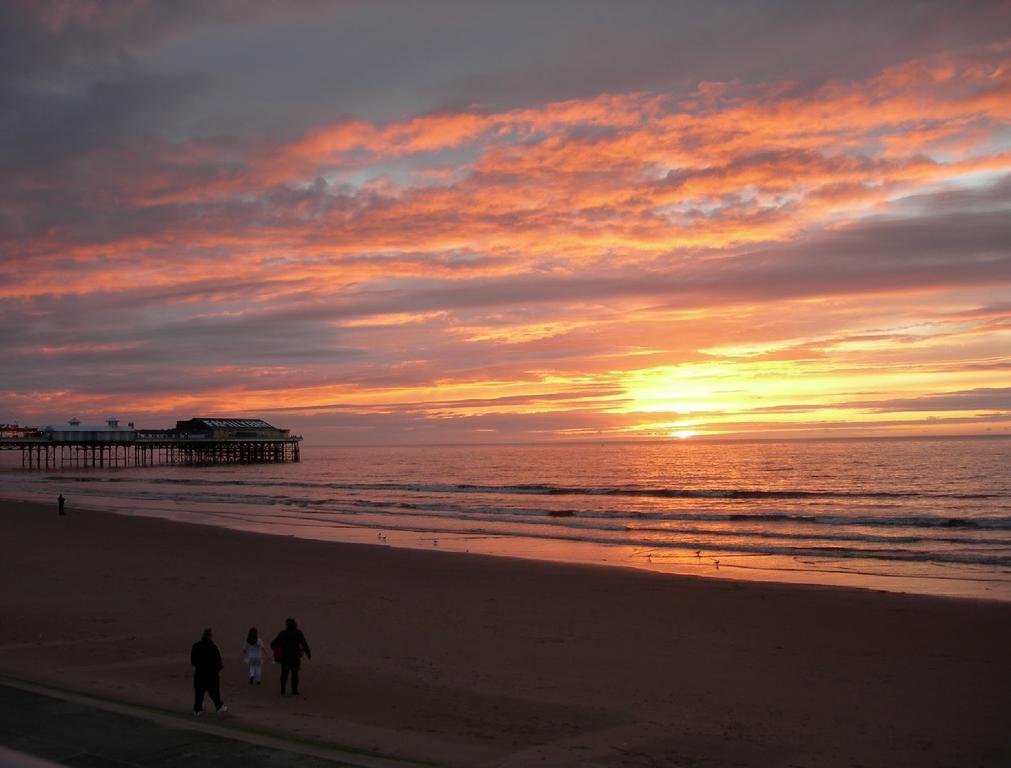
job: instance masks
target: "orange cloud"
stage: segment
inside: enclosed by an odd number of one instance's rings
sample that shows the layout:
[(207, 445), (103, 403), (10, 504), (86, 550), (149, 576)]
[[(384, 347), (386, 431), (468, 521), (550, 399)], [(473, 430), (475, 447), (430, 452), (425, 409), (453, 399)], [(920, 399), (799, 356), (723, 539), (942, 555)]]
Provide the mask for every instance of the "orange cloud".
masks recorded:
[[(805, 418), (838, 425), (866, 410), (853, 393), (871, 388), (915, 395), (988, 389), (1006, 372), (1007, 312), (983, 312), (1007, 277), (999, 214), (1010, 198), (999, 180), (1011, 170), (1011, 47), (1005, 44), (910, 62), (862, 82), (831, 82), (805, 94), (789, 83), (749, 89), (733, 83), (705, 83), (683, 101), (664, 94), (613, 94), (499, 112), (474, 109), (413, 116), (381, 124), (352, 117), (315, 127), (293, 141), (218, 139), (174, 143), (152, 140), (84, 153), (54, 175), (24, 173), (11, 181), (20, 194), (1, 203), (0, 214), (15, 224), (0, 263), (0, 301), (33, 332), (15, 351), (28, 361), (31, 349), (48, 358), (110, 358), (152, 381), (152, 392), (108, 393), (97, 383), (76, 393), (26, 377), (19, 396), (25, 412), (59, 402), (85, 409), (256, 410), (284, 405), (323, 409), (335, 403), (427, 418), (467, 418), (499, 413), (572, 412), (560, 434), (602, 430), (618, 435), (685, 429), (705, 433), (799, 425)], [(157, 375), (159, 358), (203, 360), (197, 395), (173, 391)], [(549, 399), (585, 385), (619, 393), (592, 404)], [(902, 411), (904, 423), (925, 425), (932, 411)], [(954, 420), (983, 416), (968, 407), (945, 412)], [(897, 412), (866, 415), (867, 423), (893, 420)], [(213, 347), (232, 358), (208, 365)], [(804, 415), (783, 415), (796, 403), (808, 404)], [(228, 382), (237, 370), (246, 374), (242, 388)]]

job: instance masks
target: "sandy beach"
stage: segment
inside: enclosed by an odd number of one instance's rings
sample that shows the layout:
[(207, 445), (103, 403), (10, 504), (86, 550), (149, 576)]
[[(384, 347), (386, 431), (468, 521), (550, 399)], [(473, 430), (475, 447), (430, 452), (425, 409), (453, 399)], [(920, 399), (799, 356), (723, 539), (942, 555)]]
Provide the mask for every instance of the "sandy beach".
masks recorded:
[[(209, 625), (226, 661), (221, 690), (230, 710), (224, 724), (448, 766), (970, 766), (1011, 765), (1011, 605), (832, 588), (745, 583), (450, 553), (300, 540), (73, 509), (63, 518), (51, 507), (3, 501), (4, 539), (0, 672), (8, 676), (133, 703), (187, 712), (191, 704), (190, 646)], [(247, 628), (255, 624), (269, 641), (289, 615), (297, 618), (314, 651), (304, 666), (301, 698), (279, 696), (276, 667), (267, 665), (263, 687), (248, 686), (240, 652)]]

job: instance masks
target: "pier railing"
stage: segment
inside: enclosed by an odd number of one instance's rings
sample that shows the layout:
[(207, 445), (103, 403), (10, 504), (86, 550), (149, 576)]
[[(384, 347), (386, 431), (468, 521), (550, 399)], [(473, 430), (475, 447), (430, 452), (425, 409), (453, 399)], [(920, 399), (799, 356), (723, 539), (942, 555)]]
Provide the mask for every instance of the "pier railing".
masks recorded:
[(0, 437), (0, 450), (20, 450), (22, 467), (28, 469), (50, 469), (92, 467), (119, 467), (169, 465), (203, 465), (299, 462), (301, 435), (273, 438), (220, 438), (190, 435), (174, 437), (164, 433), (156, 437), (138, 436), (120, 440), (53, 440), (43, 434), (38, 436)]

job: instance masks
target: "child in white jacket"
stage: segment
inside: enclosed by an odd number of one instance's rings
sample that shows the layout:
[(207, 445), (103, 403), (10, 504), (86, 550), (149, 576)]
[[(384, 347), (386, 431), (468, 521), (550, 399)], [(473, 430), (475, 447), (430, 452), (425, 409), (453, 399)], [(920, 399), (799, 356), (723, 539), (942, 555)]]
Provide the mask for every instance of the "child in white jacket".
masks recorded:
[(244, 660), (248, 667), (250, 685), (256, 684), (261, 685), (262, 666), (265, 653), (265, 649), (262, 641), (259, 637), (256, 627), (251, 627), (248, 633), (243, 651)]

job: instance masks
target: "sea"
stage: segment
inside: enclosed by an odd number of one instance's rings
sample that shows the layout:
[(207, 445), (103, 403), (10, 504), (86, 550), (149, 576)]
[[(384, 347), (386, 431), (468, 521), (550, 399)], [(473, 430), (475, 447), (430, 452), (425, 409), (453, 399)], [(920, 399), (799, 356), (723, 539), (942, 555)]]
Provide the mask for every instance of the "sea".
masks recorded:
[(640, 569), (718, 579), (788, 582), (1011, 601), (1011, 437), (782, 441), (698, 441), (387, 447), (327, 447), (304, 444), (300, 463), (39, 470), (22, 470), (16, 451), (0, 457), (0, 496), (55, 504), (57, 493), (67, 497), (69, 508), (89, 508), (287, 536)]

